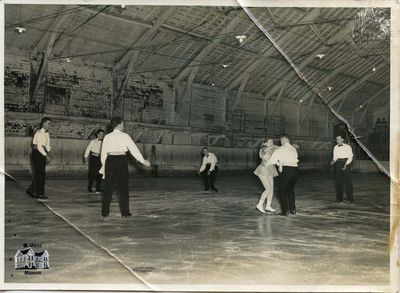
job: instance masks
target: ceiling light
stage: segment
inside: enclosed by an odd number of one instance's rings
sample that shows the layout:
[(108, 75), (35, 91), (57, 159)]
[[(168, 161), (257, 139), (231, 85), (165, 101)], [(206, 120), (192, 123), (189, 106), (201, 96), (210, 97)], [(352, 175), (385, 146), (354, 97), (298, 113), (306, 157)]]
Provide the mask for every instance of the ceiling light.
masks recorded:
[(244, 35), (238, 35), (234, 37), (239, 40), (240, 43), (243, 43), (244, 39), (248, 36)]
[(301, 103), (304, 101), (301, 99), (298, 101)]
[(327, 89), (328, 91), (332, 91), (333, 89), (333, 87), (332, 86), (328, 86)]
[(226, 64), (222, 64), (223, 69), (224, 68), (227, 68), (229, 66)]
[(376, 70), (375, 66), (373, 66), (372, 71), (375, 72)]
[(320, 59), (321, 59), (326, 56), (325, 55), (325, 54), (317, 54), (316, 57)]
[(213, 86), (215, 86), (215, 83), (210, 84)]
[(360, 105), (360, 108), (363, 108), (363, 105)]
[(21, 27), (16, 27), (15, 30), (20, 34), (24, 33), (26, 30), (25, 28)]

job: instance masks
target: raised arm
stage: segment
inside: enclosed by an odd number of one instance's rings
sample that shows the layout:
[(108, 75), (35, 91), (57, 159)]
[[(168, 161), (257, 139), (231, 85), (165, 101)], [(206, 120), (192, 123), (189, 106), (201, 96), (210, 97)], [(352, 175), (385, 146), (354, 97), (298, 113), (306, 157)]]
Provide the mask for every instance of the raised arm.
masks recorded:
[(204, 156), (202, 162), (201, 166), (199, 170), (200, 173), (204, 171), (206, 167), (206, 156)]
[(150, 165), (148, 161), (144, 159), (144, 158), (140, 151), (134, 142), (129, 135), (126, 135), (126, 145), (129, 151), (135, 158), (137, 160), (141, 163), (148, 166), (149, 165)]

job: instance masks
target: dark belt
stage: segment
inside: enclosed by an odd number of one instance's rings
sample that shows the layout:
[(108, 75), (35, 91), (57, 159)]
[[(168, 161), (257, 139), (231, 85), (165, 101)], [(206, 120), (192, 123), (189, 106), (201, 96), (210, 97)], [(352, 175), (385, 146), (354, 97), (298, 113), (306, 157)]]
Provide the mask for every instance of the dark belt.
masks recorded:
[[(35, 143), (33, 146), (33, 150), (34, 149), (39, 151), (38, 147)], [(46, 153), (48, 153), (48, 151), (47, 151), (45, 146), (42, 146)]]

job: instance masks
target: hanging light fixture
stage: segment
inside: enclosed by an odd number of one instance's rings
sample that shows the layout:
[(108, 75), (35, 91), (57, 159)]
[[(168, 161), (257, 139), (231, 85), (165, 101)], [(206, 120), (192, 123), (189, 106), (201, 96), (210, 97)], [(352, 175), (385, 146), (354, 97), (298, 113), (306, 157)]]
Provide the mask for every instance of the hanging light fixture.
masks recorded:
[(22, 27), (17, 27), (16, 26), (15, 31), (17, 31), (19, 35), (20, 34), (25, 33), (26, 29)]
[(70, 34), (69, 39), (66, 50), (67, 52), (67, 56), (64, 60), (66, 61), (64, 62), (70, 63), (72, 59), (70, 51), (71, 41), (72, 41), (72, 37)]
[[(17, 11), (17, 14), (14, 20), (15, 21), (17, 22), (15, 23), (20, 23), (21, 25), (21, 21), (23, 17), (22, 18), (23, 13), (22, 12), (22, 5), (20, 5)], [(22, 34), (25, 33), (26, 30), (27, 29), (21, 26), (17, 26), (16, 25), (15, 30), (18, 34)]]
[(243, 43), (244, 39), (248, 38), (247, 37), (246, 35), (238, 35), (234, 37), (239, 40), (239, 43)]

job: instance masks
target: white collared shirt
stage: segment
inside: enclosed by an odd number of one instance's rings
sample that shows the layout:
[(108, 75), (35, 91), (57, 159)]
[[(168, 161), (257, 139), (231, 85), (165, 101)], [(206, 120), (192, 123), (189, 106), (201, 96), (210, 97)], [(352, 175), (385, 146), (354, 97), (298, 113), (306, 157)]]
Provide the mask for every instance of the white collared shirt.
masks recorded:
[(298, 154), (296, 148), (294, 147), (289, 143), (285, 143), (285, 144), (277, 148), (273, 153), (271, 157), (268, 162), (268, 165), (280, 165), (284, 166), (297, 167), (298, 165)]
[(339, 159), (347, 159), (346, 164), (347, 165), (351, 163), (353, 159), (353, 154), (351, 146), (347, 144), (343, 143), (342, 146), (338, 145), (335, 146), (333, 150), (333, 161), (337, 161)]
[(90, 152), (98, 154), (100, 154), (102, 145), (102, 140), (101, 140), (97, 138), (92, 140), (91, 140), (85, 151), (84, 155), (85, 159), (86, 157), (87, 159), (90, 153)]
[(271, 157), (273, 153), (278, 147), (274, 145), (273, 146), (267, 147), (262, 147), (259, 151), (259, 156), (262, 161), (263, 162), (267, 163)]
[(50, 144), (50, 138), (49, 133), (44, 130), (42, 127), (40, 130), (37, 130), (33, 138), (33, 144), (37, 146), (38, 151), (44, 156), (46, 156), (48, 152), (50, 152), (51, 149)]
[(104, 175), (104, 168), (108, 153), (113, 152), (125, 152), (129, 151), (135, 158), (137, 160), (143, 164), (145, 160), (140, 151), (129, 135), (115, 128), (114, 131), (108, 134), (104, 137), (102, 146), (101, 151), (101, 157), (102, 167), (99, 172)]
[(202, 165), (201, 166), (199, 171), (201, 172), (205, 170), (207, 164), (211, 164), (210, 169), (210, 171), (212, 171), (214, 170), (217, 163), (217, 158), (215, 154), (209, 152), (208, 154), (203, 157)]

